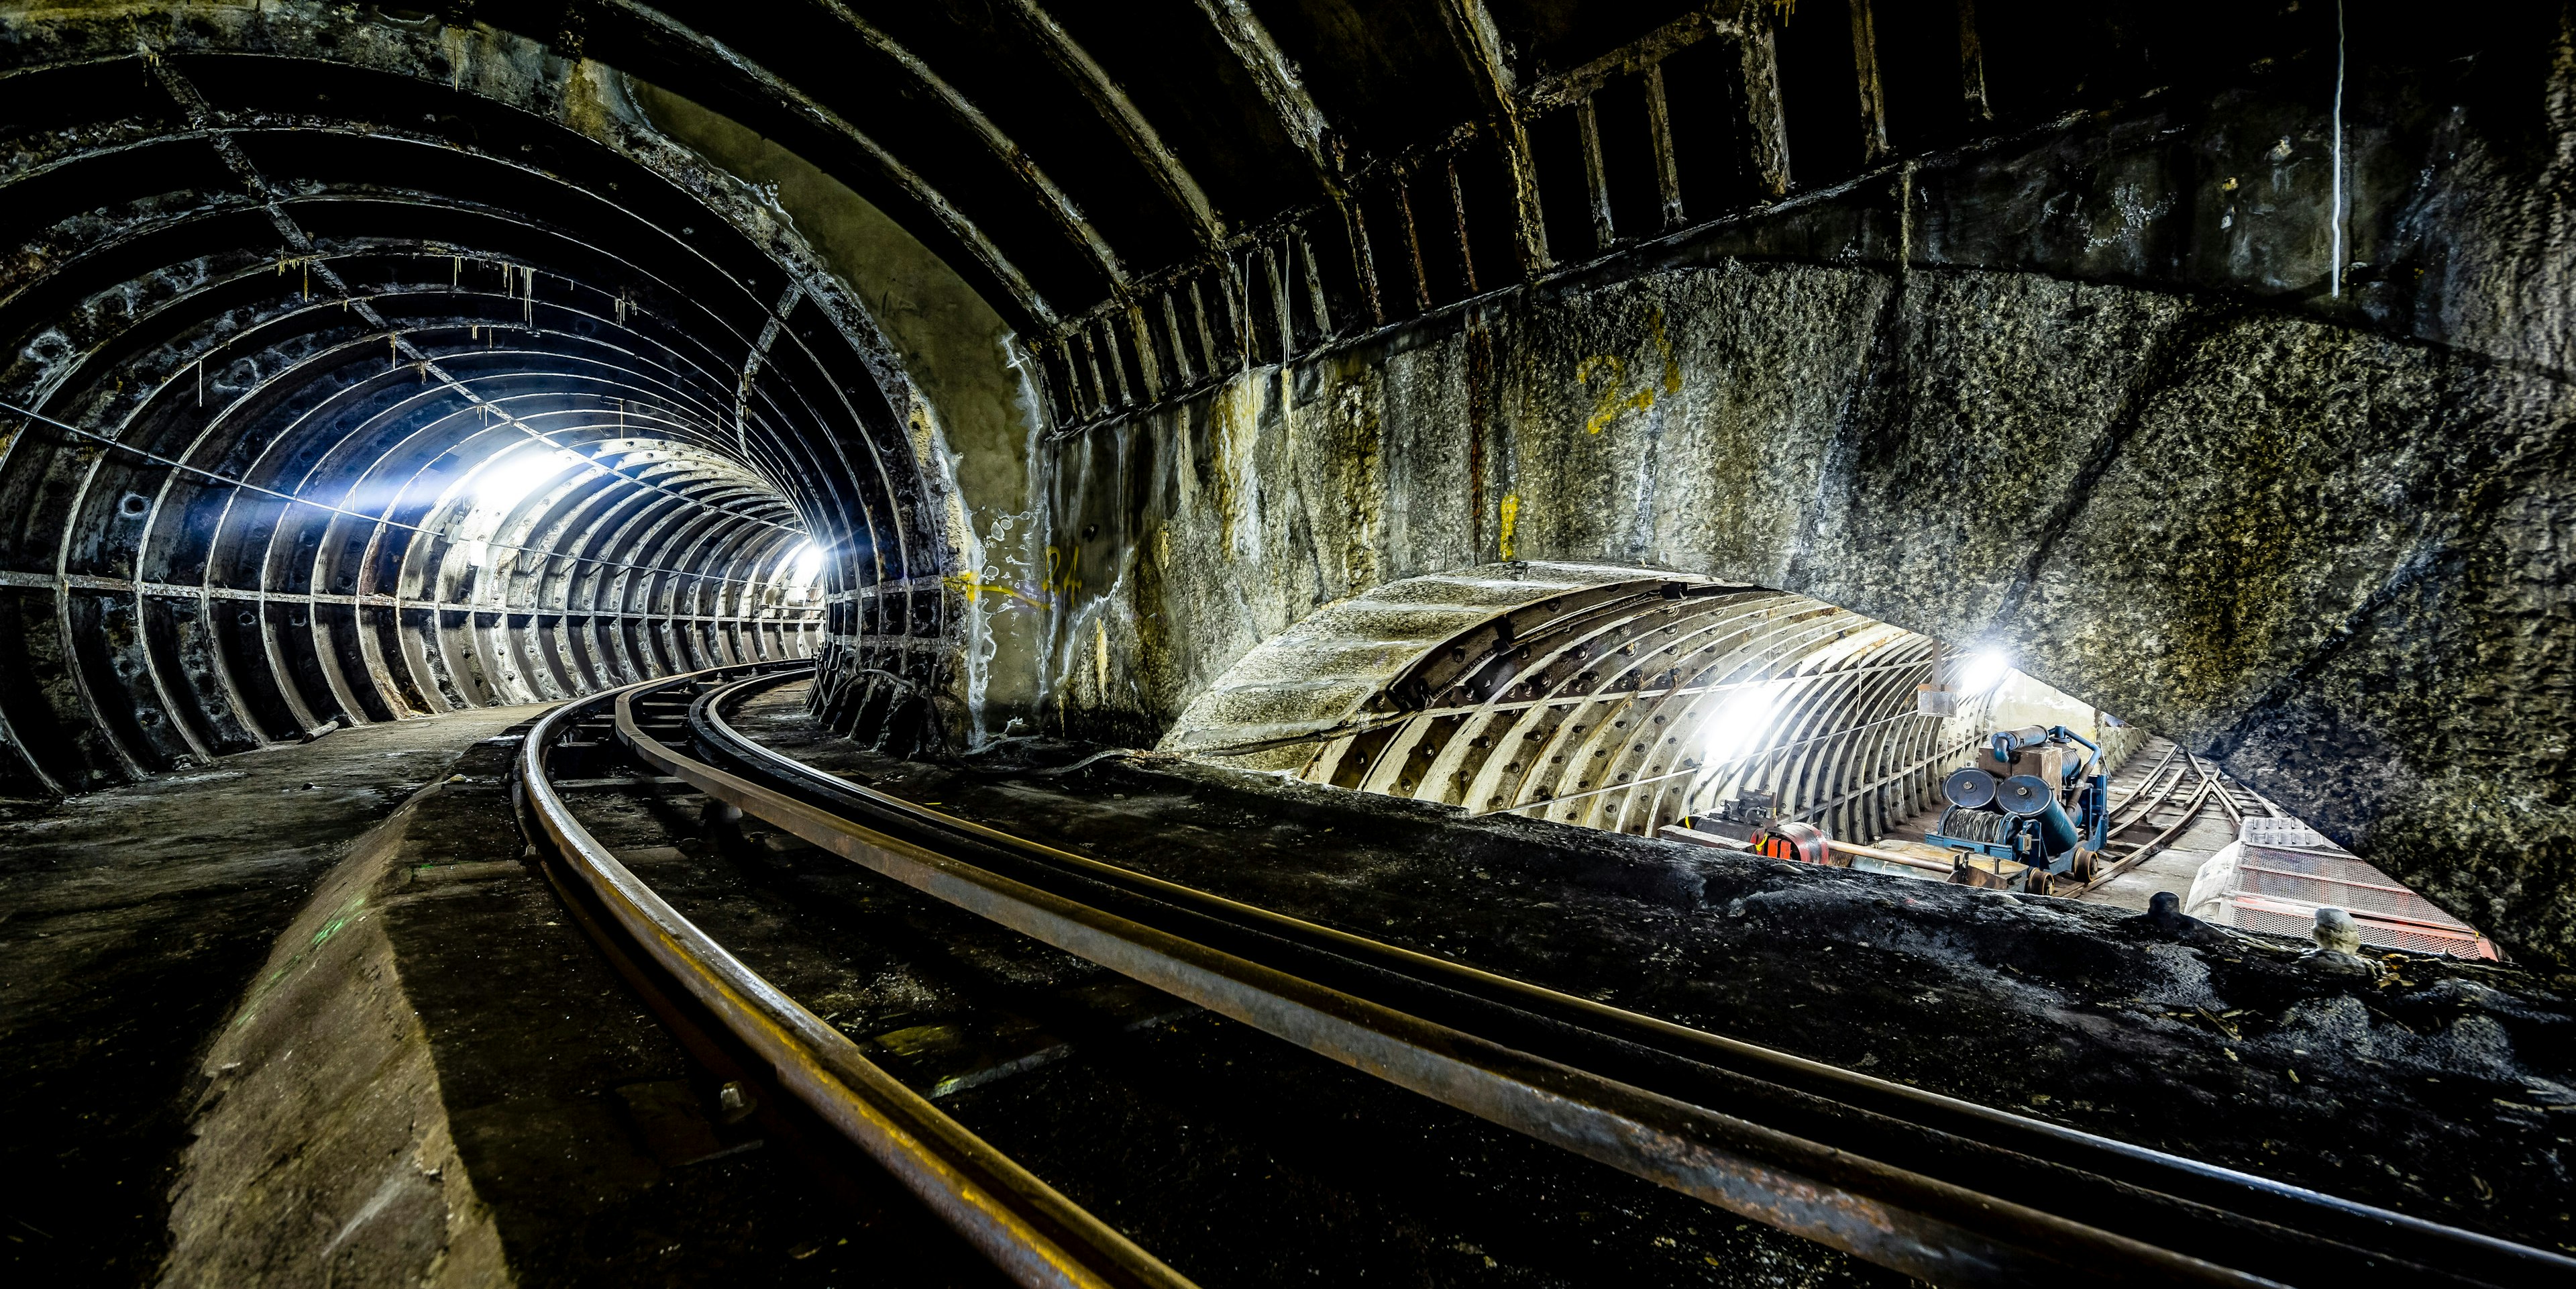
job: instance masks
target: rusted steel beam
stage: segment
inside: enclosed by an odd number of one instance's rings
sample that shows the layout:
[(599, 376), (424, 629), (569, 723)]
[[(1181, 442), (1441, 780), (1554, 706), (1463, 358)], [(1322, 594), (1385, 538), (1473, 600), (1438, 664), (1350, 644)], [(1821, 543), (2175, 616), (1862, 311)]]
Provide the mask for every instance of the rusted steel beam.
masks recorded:
[(1038, 40), (1039, 47), (1075, 87), (1090, 100), (1169, 201), (1186, 215), (1205, 251), (1218, 249), (1226, 239), (1225, 223), (1204, 191), (1123, 89), (1036, 0), (1009, 0), (1011, 7)]
[(1473, 80), (1490, 111), (1512, 185), (1515, 216), (1514, 237), (1524, 277), (1535, 277), (1552, 267), (1534, 158), (1528, 137), (1523, 100), (1504, 52), (1502, 39), (1483, 0), (1442, 0), (1441, 10)]
[(1863, 140), (1864, 164), (1874, 165), (1885, 159), (1891, 151), (1888, 138), (1883, 85), (1880, 72), (1872, 0), (1848, 0)]
[(1120, 350), (1117, 324), (1106, 315), (1097, 318), (1094, 324), (1086, 326), (1086, 336), (1096, 330), (1100, 340), (1100, 346), (1117, 389), (1118, 403), (1121, 407), (1132, 407), (1139, 403), (1128, 378), (1126, 364)]
[(1534, 81), (1524, 93), (1527, 109), (1537, 112), (1569, 106), (1594, 93), (1618, 76), (1641, 74), (1673, 54), (1713, 37), (1742, 37), (1746, 23), (1733, 14), (1720, 11), (1734, 7), (1720, 2), (1687, 14), (1623, 46), (1575, 68)]
[(1750, 163), (1761, 189), (1774, 199), (1786, 195), (1792, 184), (1791, 160), (1780, 88), (1775, 35), (1771, 20), (1757, 11), (1747, 18), (1739, 41), (1744, 117), (1750, 144)]
[(1414, 290), (1417, 312), (1429, 312), (1432, 303), (1425, 265), (1411, 199), (1409, 177), (1400, 175), (1393, 184)]
[(1594, 234), (1596, 252), (1606, 253), (1616, 245), (1617, 235), (1594, 100), (1588, 95), (1578, 101), (1574, 109), (1583, 159), (1589, 208)]
[(1188, 287), (1194, 331), (1200, 345), (1200, 351), (1205, 360), (1201, 375), (1208, 377), (1215, 376), (1221, 364), (1220, 352), (1217, 347), (1199, 277), (1193, 276), (1189, 281)]
[(1303, 223), (1292, 226), (1291, 240), (1304, 270), (1303, 275), (1319, 337), (1332, 337), (1334, 328), (1322, 275), (1321, 266), (1314, 253), (1311, 240)]
[(1123, 261), (1059, 185), (985, 113), (916, 55), (838, 0), (815, 1), (870, 48), (909, 75), (956, 121), (976, 137), (1015, 178), (1074, 244), (1086, 252), (1117, 293), (1123, 293), (1130, 279)]
[(988, 236), (940, 192), (864, 131), (750, 59), (650, 7), (627, 0), (593, 0), (658, 39), (687, 50), (706, 65), (739, 76), (804, 123), (857, 149), (890, 185), (918, 205), (1011, 295), (1012, 300), (1043, 327), (1055, 324), (1058, 313)]
[(1136, 351), (1146, 402), (1159, 402), (1164, 393), (1165, 385), (1150, 326), (1142, 302), (1130, 300), (1123, 311), (1129, 324), (1130, 335)]
[(1663, 229), (1667, 232), (1678, 230), (1686, 222), (1671, 124), (1661, 66), (1657, 63), (1647, 66), (1641, 74), (1647, 109), (1649, 137), (1662, 213)]
[(1293, 361), (1295, 343), (1292, 306), (1281, 264), (1279, 249), (1266, 240), (1259, 247), (1270, 296), (1279, 352), (1278, 361), (1283, 368)]
[(1981, 37), (1974, 0), (1958, 0), (1959, 42), (1963, 100), (1970, 122), (1989, 123), (1994, 119), (1988, 96)]
[(1212, 363), (1204, 361), (1193, 362), (1181, 323), (1176, 297), (1172, 290), (1167, 289), (1158, 293), (1169, 343), (1173, 354), (1178, 381), (1185, 386), (1196, 383), (1202, 372), (1212, 368)]
[(1384, 326), (1386, 319), (1373, 245), (1368, 231), (1364, 209), (1355, 201), (1345, 201), (1341, 207), (1363, 296), (1373, 326)]
[(1331, 127), (1303, 83), (1298, 71), (1245, 0), (1196, 0), (1217, 35), (1249, 73), (1255, 87), (1291, 141), (1308, 157), (1314, 176), (1330, 196), (1343, 196), (1342, 163)]
[(1470, 296), (1480, 293), (1472, 248), (1472, 238), (1467, 215), (1464, 193), (1454, 157), (1443, 159), (1464, 283)]

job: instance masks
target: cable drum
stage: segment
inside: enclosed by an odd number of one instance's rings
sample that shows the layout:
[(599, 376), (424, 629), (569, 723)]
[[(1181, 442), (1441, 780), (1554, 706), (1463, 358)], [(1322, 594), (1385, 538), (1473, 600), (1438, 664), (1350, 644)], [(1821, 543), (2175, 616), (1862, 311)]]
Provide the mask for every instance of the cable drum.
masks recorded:
[(1935, 832), (1942, 836), (1983, 844), (2003, 844), (2006, 840), (2013, 817), (1992, 811), (1953, 806), (1945, 811)]

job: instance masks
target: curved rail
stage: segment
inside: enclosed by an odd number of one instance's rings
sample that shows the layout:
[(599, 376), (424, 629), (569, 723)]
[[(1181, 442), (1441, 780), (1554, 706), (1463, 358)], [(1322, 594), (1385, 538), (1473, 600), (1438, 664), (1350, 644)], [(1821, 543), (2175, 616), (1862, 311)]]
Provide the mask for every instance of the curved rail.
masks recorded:
[(1197, 891), (894, 798), (801, 764), (738, 734), (721, 717), (730, 700), (786, 677), (765, 675), (696, 696), (685, 750), (647, 732), (634, 715), (635, 690), (619, 697), (618, 737), (644, 760), (719, 800), (904, 884), (1407, 1088), (1747, 1216), (1925, 1279), (1951, 1284), (2390, 1282), (2463, 1285), (2526, 1283), (2576, 1274), (2575, 1259), (2045, 1123), (1655, 1019)]
[[(740, 962), (628, 870), (577, 821), (548, 778), (546, 753), (579, 720), (612, 703), (624, 729), (636, 697), (671, 685), (659, 680), (614, 690), (556, 708), (524, 739), (518, 771), (527, 806), (572, 874), (585, 885), (629, 941), (769, 1066), (782, 1086), (876, 1160), (1020, 1285), (1042, 1289), (1190, 1289), (1190, 1282), (953, 1120), (867, 1059), (853, 1042)], [(690, 680), (771, 668), (765, 666), (696, 673)]]

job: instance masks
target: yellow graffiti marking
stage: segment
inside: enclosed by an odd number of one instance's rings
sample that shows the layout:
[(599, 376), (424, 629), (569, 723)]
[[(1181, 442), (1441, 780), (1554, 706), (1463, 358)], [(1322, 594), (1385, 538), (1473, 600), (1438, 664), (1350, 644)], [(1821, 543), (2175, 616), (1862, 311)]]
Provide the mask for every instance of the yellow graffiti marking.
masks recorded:
[(1587, 357), (1578, 364), (1573, 377), (1578, 384), (1591, 385), (1597, 375), (1606, 374), (1592, 412), (1585, 422), (1585, 432), (1596, 435), (1623, 412), (1649, 410), (1660, 396), (1680, 393), (1680, 370), (1667, 335), (1660, 309), (1653, 309), (1648, 316), (1651, 335), (1661, 360), (1661, 383), (1645, 385), (1631, 391), (1626, 389), (1626, 364), (1620, 356), (1603, 354)]
[(1629, 410), (1645, 410), (1653, 405), (1656, 393), (1652, 386), (1622, 395), (1621, 387), (1624, 382), (1624, 361), (1614, 355), (1599, 355), (1585, 359), (1576, 369), (1577, 383), (1589, 385), (1595, 374), (1606, 370), (1610, 379), (1604, 383), (1594, 409), (1585, 424), (1586, 433), (1598, 435), (1621, 412)]
[(1048, 595), (1063, 594), (1069, 603), (1079, 592), (1083, 584), (1078, 567), (1079, 548), (1066, 552), (1051, 544), (1046, 550), (1047, 574), (1040, 591)]
[(1513, 559), (1513, 546), (1520, 501), (1516, 493), (1507, 493), (1500, 502), (1499, 515), (1499, 535), (1498, 542), (1500, 559), (1507, 562)]
[(1097, 693), (1102, 701), (1106, 701), (1109, 689), (1110, 659), (1108, 642), (1106, 638), (1105, 619), (1096, 618), (1094, 646)]
[(943, 579), (950, 588), (962, 592), (970, 605), (977, 604), (982, 594), (989, 593), (1022, 601), (1034, 608), (1045, 608), (1044, 603), (1013, 586), (1006, 583), (984, 580), (972, 574), (950, 574)]

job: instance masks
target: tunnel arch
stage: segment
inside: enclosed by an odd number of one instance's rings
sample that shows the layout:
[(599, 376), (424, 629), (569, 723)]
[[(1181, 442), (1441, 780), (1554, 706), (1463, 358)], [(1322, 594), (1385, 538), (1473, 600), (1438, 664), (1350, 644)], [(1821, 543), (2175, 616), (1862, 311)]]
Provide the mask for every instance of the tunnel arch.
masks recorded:
[(1960, 660), (1932, 639), (1799, 594), (1652, 569), (1517, 561), (1400, 580), (1328, 606), (1251, 651), (1186, 709), (1160, 749), (1358, 790), (1645, 835), (1750, 789), (1774, 792), (1784, 816), (1817, 823), (1835, 838), (1866, 843), (1937, 801), (1940, 779), (1983, 734), (1995, 680), (1962, 690), (1953, 715), (1925, 714), (1917, 687), (1939, 681), (1959, 689)]
[(0, 784), (0, 795), (72, 792), (353, 724), (568, 695), (716, 663), (819, 654), (930, 687), (947, 661), (942, 574), (957, 538), (950, 504), (916, 456), (928, 413), (859, 302), (764, 197), (662, 138), (626, 100), (617, 74), (507, 33), (296, 7), (276, 13), (223, 9), (143, 27), (79, 9), (16, 19), (0, 56), (0, 198)]

